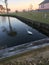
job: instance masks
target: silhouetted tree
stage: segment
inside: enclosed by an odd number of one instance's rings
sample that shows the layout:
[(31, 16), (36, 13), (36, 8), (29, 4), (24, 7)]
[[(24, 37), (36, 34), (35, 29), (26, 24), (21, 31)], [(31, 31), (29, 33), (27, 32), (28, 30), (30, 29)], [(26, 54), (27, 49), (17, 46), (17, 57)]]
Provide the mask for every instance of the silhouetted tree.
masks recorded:
[(18, 10), (14, 11), (17, 13), (18, 13)]
[(23, 12), (26, 12), (25, 8), (24, 10), (23, 8)]
[(7, 0), (4, 0), (6, 8), (6, 9), (8, 15), (8, 5)]
[[(6, 27), (4, 30), (5, 31), (6, 31), (9, 36), (15, 36), (16, 35), (16, 31), (12, 29), (12, 27), (10, 21), (10, 17), (8, 17), (9, 25), (10, 31), (7, 31)], [(7, 0), (4, 0), (4, 1), (6, 8), (6, 12), (8, 15), (8, 11), (11, 9), (8, 9), (8, 4)]]

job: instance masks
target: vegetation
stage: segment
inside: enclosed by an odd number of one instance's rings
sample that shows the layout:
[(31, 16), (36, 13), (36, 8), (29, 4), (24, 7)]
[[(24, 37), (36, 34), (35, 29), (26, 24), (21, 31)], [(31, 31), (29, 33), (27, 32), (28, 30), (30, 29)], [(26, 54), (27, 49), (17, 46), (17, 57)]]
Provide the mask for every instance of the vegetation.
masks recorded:
[(6, 8), (6, 9), (8, 15), (8, 5), (7, 0), (4, 0)]
[(42, 57), (40, 57), (40, 59), (39, 57), (37, 61), (35, 61), (33, 60), (28, 62), (28, 60), (24, 60), (23, 62), (21, 61), (17, 61), (15, 60), (14, 62), (10, 62), (10, 61), (3, 64), (6, 65), (49, 65), (49, 59), (48, 58), (46, 59)]
[[(16, 12), (12, 13), (8, 13), (8, 14), (16, 16), (20, 16), (25, 18), (30, 19), (34, 21), (42, 22), (45, 23), (49, 23), (49, 12), (31, 12), (33, 11), (29, 12), (24, 11), (26, 12), (18, 12), (16, 9)], [(1, 15), (7, 15), (5, 14), (0, 14)]]
[(14, 13), (11, 15), (16, 15), (27, 18), (28, 19), (29, 19), (40, 22), (49, 23), (49, 12), (16, 12), (18, 13)]
[(0, 61), (0, 65), (36, 65), (34, 64), (39, 65), (49, 65), (49, 46), (42, 48), (30, 51), (19, 55), (14, 56), (1, 60)]

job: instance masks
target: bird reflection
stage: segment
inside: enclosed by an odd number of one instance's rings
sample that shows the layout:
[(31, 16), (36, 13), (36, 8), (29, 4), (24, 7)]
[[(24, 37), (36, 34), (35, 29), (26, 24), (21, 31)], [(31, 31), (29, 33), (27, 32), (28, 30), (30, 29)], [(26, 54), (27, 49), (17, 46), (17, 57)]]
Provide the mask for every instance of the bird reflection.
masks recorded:
[(14, 30), (13, 29), (10, 22), (10, 17), (8, 17), (9, 27), (10, 30), (8, 31), (4, 26), (3, 29), (4, 27), (3, 32), (5, 32), (9, 35), (7, 36), (13, 36), (11, 37), (16, 36), (17, 32)]

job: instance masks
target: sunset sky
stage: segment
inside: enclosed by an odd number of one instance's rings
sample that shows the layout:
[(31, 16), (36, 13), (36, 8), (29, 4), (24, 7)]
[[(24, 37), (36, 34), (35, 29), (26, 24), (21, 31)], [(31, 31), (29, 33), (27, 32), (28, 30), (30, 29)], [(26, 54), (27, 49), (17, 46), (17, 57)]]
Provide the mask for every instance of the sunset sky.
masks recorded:
[[(8, 0), (8, 6), (12, 11), (19, 10), (20, 11), (24, 9), (28, 10), (28, 8), (30, 8), (31, 3), (33, 5), (33, 9), (34, 9), (38, 8), (38, 4), (44, 0)], [(0, 4), (4, 5), (5, 6), (4, 2), (1, 2), (4, 0), (0, 0)]]

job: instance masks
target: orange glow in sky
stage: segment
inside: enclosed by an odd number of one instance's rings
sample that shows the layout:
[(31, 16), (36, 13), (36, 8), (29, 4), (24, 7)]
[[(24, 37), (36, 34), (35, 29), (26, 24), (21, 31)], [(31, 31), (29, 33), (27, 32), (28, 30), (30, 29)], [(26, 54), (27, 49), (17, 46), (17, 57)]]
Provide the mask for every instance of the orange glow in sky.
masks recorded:
[[(30, 9), (30, 5), (31, 3), (33, 5), (32, 9), (36, 9), (40, 6), (37, 5), (43, 1), (44, 0), (8, 0), (8, 6), (12, 11), (19, 10), (20, 11), (24, 9), (28, 10), (29, 7)], [(4, 2), (0, 2), (0, 4), (3, 4), (5, 6)]]

